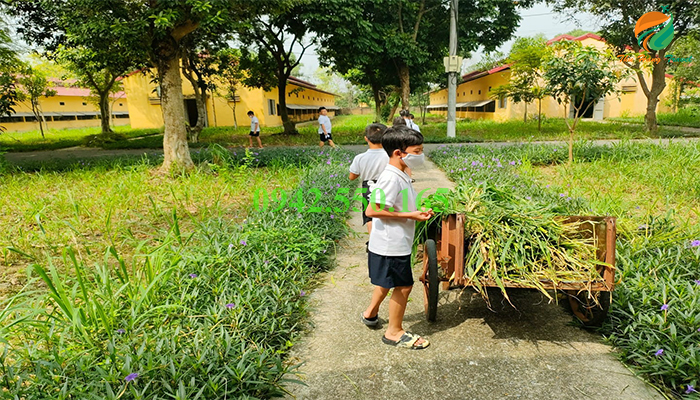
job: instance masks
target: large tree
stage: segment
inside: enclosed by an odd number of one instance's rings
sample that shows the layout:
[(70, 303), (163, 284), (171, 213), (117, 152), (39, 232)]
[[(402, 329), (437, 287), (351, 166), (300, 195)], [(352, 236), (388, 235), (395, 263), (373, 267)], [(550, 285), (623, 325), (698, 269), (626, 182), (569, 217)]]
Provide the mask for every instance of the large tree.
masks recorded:
[[(0, 117), (8, 116), (14, 113), (14, 108), (18, 99), (18, 95), (16, 87), (16, 80), (15, 75), (21, 67), (21, 63), (18, 57), (16, 49), (11, 40), (6, 22), (0, 18)], [(4, 132), (4, 127), (0, 126), (0, 132)]]
[(48, 128), (41, 104), (41, 98), (55, 96), (57, 92), (51, 88), (51, 83), (47, 78), (46, 74), (41, 69), (32, 67), (27, 67), (22, 70), (17, 79), (18, 85), (17, 96), (17, 100), (26, 104), (31, 110), (39, 125), (41, 136), (45, 139), (44, 127)]
[[(338, 65), (343, 59), (349, 63), (356, 57), (355, 68), (366, 74), (367, 84), (377, 74), (382, 81), (387, 67), (394, 69), (392, 73), (398, 80), (402, 108), (407, 109), (410, 104), (410, 94), (412, 90), (424, 86), (444, 71), (442, 58), (448, 54), (449, 30), (449, 0), (359, 0), (351, 2), (340, 0), (329, 0), (320, 3), (310, 22), (319, 36), (323, 47), (322, 58), (332, 59)], [(529, 7), (534, 1), (491, 0), (484, 2), (463, 1), (459, 3), (458, 39), (461, 53), (466, 54), (480, 48), (490, 52), (512, 36), (519, 23), (518, 8)], [(343, 68), (338, 68), (339, 72), (344, 73)]]
[[(236, 13), (244, 8), (242, 0), (197, 0), (175, 1), (153, 0), (135, 2), (131, 0), (10, 0), (11, 10), (20, 18), (24, 33), (31, 41), (45, 46), (49, 44), (55, 47), (72, 44), (73, 37), (77, 37), (86, 50), (98, 52), (111, 46), (123, 49), (124, 53), (112, 57), (128, 57), (136, 64), (146, 63), (157, 69), (157, 80), (161, 89), (161, 104), (165, 126), (163, 170), (168, 171), (174, 167), (188, 169), (193, 166), (188, 147), (180, 65), (184, 38), (202, 27), (213, 28), (240, 18)], [(102, 43), (105, 28), (112, 31), (109, 43)], [(79, 17), (64, 20), (60, 18), (72, 15)], [(62, 12), (54, 12), (57, 8)]]
[(295, 123), (289, 117), (286, 105), (287, 93), (286, 89), (287, 81), (295, 67), (299, 65), (302, 57), (313, 44), (313, 39), (308, 37), (309, 26), (306, 20), (306, 13), (310, 8), (314, 8), (316, 4), (310, 0), (280, 0), (278, 1), (255, 2), (247, 18), (234, 25), (238, 36), (238, 40), (245, 45), (242, 54), (242, 66), (250, 72), (248, 77), (243, 81), (247, 86), (260, 87), (268, 91), (274, 85), (278, 90), (279, 111), (284, 127), (284, 133), (289, 134), (298, 133), (295, 127)]
[[(635, 73), (643, 92), (647, 98), (647, 105), (645, 117), (646, 128), (651, 132), (656, 132), (658, 128), (656, 110), (660, 95), (666, 86), (666, 77), (668, 49), (680, 38), (697, 33), (700, 29), (700, 8), (695, 0), (618, 0), (614, 1), (604, 0), (554, 0), (556, 11), (567, 13), (572, 17), (578, 12), (587, 12), (595, 15), (604, 23), (600, 34), (615, 50), (617, 54), (631, 54), (634, 56), (623, 58), (623, 63)], [(635, 26), (640, 17), (647, 12), (663, 10), (668, 15), (672, 15), (672, 20), (674, 35), (668, 46), (660, 50), (644, 51), (635, 36)], [(645, 73), (651, 69), (651, 83)], [(658, 59), (658, 62), (647, 62), (643, 59)]]

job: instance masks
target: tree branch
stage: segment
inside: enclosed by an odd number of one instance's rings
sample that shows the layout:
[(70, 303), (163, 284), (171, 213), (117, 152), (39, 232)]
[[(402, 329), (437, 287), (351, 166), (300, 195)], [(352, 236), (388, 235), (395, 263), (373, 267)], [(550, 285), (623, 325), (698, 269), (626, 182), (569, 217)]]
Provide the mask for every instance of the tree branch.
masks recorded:
[(171, 36), (178, 42), (188, 34), (196, 30), (199, 26), (199, 22), (196, 23), (190, 20), (186, 20), (183, 24), (179, 25), (172, 30)]
[(413, 42), (416, 42), (420, 24), (423, 15), (425, 11), (425, 0), (422, 0), (421, 3), (416, 22), (414, 28), (414, 30), (412, 38)]

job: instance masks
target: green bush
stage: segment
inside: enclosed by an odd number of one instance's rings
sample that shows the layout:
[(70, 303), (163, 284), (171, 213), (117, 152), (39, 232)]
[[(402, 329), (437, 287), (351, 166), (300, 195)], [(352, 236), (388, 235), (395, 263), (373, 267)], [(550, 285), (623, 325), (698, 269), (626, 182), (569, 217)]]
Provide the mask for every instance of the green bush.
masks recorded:
[(124, 133), (110, 132), (112, 133), (102, 133), (94, 135), (90, 135), (86, 136), (82, 139), (82, 145), (89, 147), (104, 147), (106, 144), (124, 141), (128, 138)]
[[(276, 211), (271, 209), (251, 210), (243, 223), (217, 218), (195, 222), (198, 228), (187, 236), (180, 231), (179, 217), (175, 210), (158, 248), (141, 248), (129, 264), (112, 248), (107, 249), (104, 262), (87, 268), (68, 248), (64, 261), (73, 271), (61, 273), (51, 264), (30, 267), (32, 279), (27, 289), (0, 305), (0, 391), (13, 398), (39, 399), (104, 398), (157, 399), (267, 398), (283, 396), (284, 375), (296, 369), (285, 357), (306, 321), (306, 293), (316, 272), (330, 267), (335, 242), (346, 233), (345, 211), (336, 213), (311, 213), (289, 206)], [(313, 202), (312, 188), (334, 193), (338, 186), (349, 187), (346, 171), (353, 153), (342, 151), (311, 151), (299, 154), (269, 150), (241, 154), (223, 153), (215, 165), (212, 155), (222, 151), (220, 147), (203, 153), (201, 161), (242, 173), (256, 163), (297, 163), (305, 166), (304, 180), (299, 187), (307, 205)], [(334, 205), (333, 196), (322, 196), (316, 204), (324, 208)]]

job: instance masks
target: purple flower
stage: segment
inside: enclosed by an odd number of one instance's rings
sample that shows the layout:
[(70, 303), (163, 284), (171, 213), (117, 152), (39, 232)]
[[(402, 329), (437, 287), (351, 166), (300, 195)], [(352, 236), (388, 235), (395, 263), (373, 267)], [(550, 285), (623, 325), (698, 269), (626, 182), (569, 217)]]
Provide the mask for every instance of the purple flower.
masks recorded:
[(225, 305), (226, 308), (231, 309), (235, 307), (235, 303), (229, 303)]
[(137, 373), (131, 373), (125, 377), (125, 381), (128, 382), (134, 381), (140, 375)]
[(324, 248), (323, 253), (326, 253), (326, 250)]
[(267, 260), (264, 261), (265, 264), (269, 264), (269, 261)]
[(550, 186), (549, 184), (544, 187), (548, 188), (550, 187)]
[(339, 188), (340, 188), (341, 185), (339, 184), (338, 183), (336, 187)]
[(686, 388), (685, 394), (689, 394), (693, 392), (697, 392), (694, 387), (693, 385), (687, 385), (687, 390)]
[(528, 200), (531, 200), (531, 197), (530, 196), (526, 196), (527, 201)]
[(241, 245), (246, 246), (247, 244), (248, 243), (244, 240), (241, 240), (240, 243)]
[(668, 304), (663, 304), (660, 309), (661, 311), (665, 311), (668, 310), (669, 307)]
[(329, 164), (330, 166), (331, 162), (330, 160), (326, 162), (328, 163), (326, 164)]
[(302, 290), (301, 289), (299, 296), (302, 297), (306, 295), (306, 292)]
[(700, 240), (694, 240), (691, 242), (691, 246), (693, 247), (696, 247), (700, 246)]
[(190, 276), (188, 277), (192, 278), (196, 278), (198, 275), (193, 273), (188, 275)]
[(694, 280), (694, 282), (695, 284), (700, 286), (700, 280), (696, 280), (698, 279)]
[(560, 193), (560, 197), (565, 197), (565, 194), (564, 193)]
[(332, 219), (334, 219), (335, 218), (333, 214), (331, 214), (330, 217)]
[(509, 164), (514, 166), (515, 164), (516, 166), (516, 162), (515, 161), (511, 161)]
[(116, 330), (116, 333), (123, 334), (127, 331), (124, 330), (126, 329), (120, 328)]
[(660, 349), (655, 352), (655, 356), (659, 356), (663, 355), (664, 351), (663, 349)]
[(228, 246), (229, 249), (232, 249), (234, 246), (231, 242)]

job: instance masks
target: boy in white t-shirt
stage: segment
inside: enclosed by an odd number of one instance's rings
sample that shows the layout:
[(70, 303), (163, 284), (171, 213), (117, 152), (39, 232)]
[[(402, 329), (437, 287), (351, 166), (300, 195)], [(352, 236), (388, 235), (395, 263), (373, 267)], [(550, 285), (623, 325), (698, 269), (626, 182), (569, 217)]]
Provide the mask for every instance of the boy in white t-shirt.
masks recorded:
[(251, 121), (251, 126), (249, 135), (249, 139), (250, 147), (253, 147), (253, 138), (254, 136), (257, 140), (259, 148), (263, 148), (260, 137), (260, 127), (258, 118), (254, 115), (253, 111), (248, 111), (247, 114)]
[(389, 157), (382, 147), (381, 143), (381, 139), (387, 128), (384, 124), (375, 123), (366, 127), (365, 132), (365, 140), (370, 148), (367, 151), (354, 157), (349, 169), (349, 179), (354, 180), (361, 176), (362, 180), (362, 194), (367, 203), (364, 204), (362, 215), (363, 223), (367, 225), (368, 233), (371, 233), (372, 223), (372, 219), (368, 217), (365, 212), (365, 208), (369, 201), (369, 191), (370, 183), (374, 184), (386, 167), (389, 161)]
[(331, 132), (332, 127), (330, 118), (327, 115), (327, 109), (323, 106), (318, 109), (320, 115), (318, 119), (319, 127), (318, 132), (320, 136), (320, 147), (323, 147), (325, 142), (328, 141), (330, 146), (334, 148), (336, 147), (332, 139)]
[(412, 349), (422, 349), (429, 346), (428, 340), (404, 330), (402, 324), (408, 298), (414, 284), (411, 262), (411, 253), (415, 230), (415, 221), (427, 221), (433, 214), (432, 210), (416, 211), (416, 193), (411, 183), (411, 179), (405, 172), (407, 168), (415, 169), (424, 163), (423, 137), (419, 132), (401, 125), (388, 128), (382, 138), (382, 145), (390, 158), (389, 164), (372, 187), (371, 201), (366, 211), (367, 216), (374, 218), (369, 243), (368, 264), (371, 283), (375, 286), (370, 304), (361, 315), (362, 322), (371, 327), (378, 324), (378, 311), (381, 303), (392, 288), (393, 290), (389, 306), (388, 326), (382, 339), (385, 344)]

